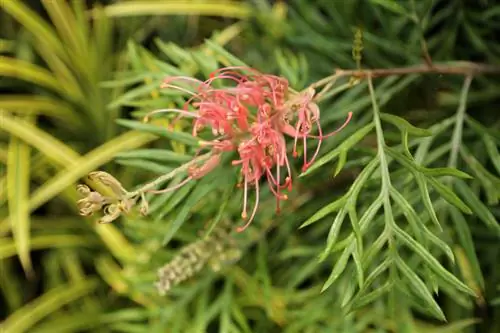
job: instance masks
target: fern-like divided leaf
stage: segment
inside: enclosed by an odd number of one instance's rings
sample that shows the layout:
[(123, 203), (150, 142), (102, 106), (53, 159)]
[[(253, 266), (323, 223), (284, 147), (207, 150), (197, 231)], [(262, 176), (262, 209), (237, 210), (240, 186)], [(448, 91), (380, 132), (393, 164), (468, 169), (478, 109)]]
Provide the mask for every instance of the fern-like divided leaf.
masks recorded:
[[(480, 216), (491, 224), (488, 210), (481, 209), (479, 200), (469, 197), (466, 204), (459, 196), (465, 186), (463, 181), (457, 181), (457, 193), (442, 181), (451, 177), (459, 179), (472, 179), (470, 175), (451, 167), (443, 168), (430, 168), (419, 164), (409, 150), (419, 141), (408, 141), (410, 136), (427, 138), (436, 135), (433, 131), (417, 128), (398, 116), (381, 113), (371, 78), (368, 78), (368, 86), (372, 102), (374, 126), (368, 125), (357, 132), (338, 147), (317, 162), (321, 165), (336, 158), (343, 164), (341, 151), (346, 151), (357, 143), (375, 127), (378, 153), (357, 177), (346, 194), (321, 209), (304, 223), (302, 227), (308, 226), (332, 214), (336, 213), (327, 238), (327, 245), (320, 259), (325, 260), (334, 252), (343, 249), (322, 289), (327, 289), (344, 274), (357, 275), (358, 285), (357, 290), (343, 302), (347, 311), (363, 306), (385, 295), (393, 302), (403, 301), (410, 293), (414, 308), (445, 321), (444, 315), (432, 294), (443, 286), (474, 296), (474, 291), (452, 274), (438, 259), (444, 254), (452, 265), (455, 261), (455, 255), (446, 240), (442, 224), (437, 218), (435, 194), (439, 195), (462, 213), (470, 214), (474, 211), (482, 212)], [(401, 132), (401, 146), (389, 147), (385, 141), (382, 121), (395, 126)], [(380, 192), (374, 199), (362, 194), (365, 187), (373, 188), (374, 182), (379, 184)], [(342, 223), (347, 217), (351, 222), (351, 230), (342, 240)], [(347, 269), (352, 261), (355, 271)]]

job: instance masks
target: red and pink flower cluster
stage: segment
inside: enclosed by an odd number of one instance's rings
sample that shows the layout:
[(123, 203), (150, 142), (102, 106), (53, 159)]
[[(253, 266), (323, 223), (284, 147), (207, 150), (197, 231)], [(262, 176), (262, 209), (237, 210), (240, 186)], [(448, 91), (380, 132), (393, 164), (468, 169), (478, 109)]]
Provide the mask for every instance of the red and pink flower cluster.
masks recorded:
[[(259, 181), (265, 176), (270, 190), (276, 198), (278, 211), (282, 200), (287, 200), (287, 196), (283, 191), (292, 189), (292, 174), (287, 152), (287, 136), (294, 139), (292, 157), (298, 157), (297, 146), (300, 139), (303, 146), (303, 172), (311, 165), (319, 153), (322, 140), (337, 133), (347, 125), (351, 118), (351, 113), (340, 128), (330, 134), (323, 134), (320, 124), (320, 111), (314, 100), (315, 91), (311, 88), (299, 93), (293, 92), (289, 87), (288, 81), (281, 77), (261, 73), (252, 68), (240, 67), (226, 67), (213, 72), (208, 80), (202, 81), (187, 77), (170, 77), (164, 80), (162, 87), (179, 90), (190, 96), (182, 109), (163, 109), (151, 113), (168, 112), (178, 113), (178, 117), (189, 117), (193, 119), (192, 135), (197, 136), (202, 129), (210, 129), (214, 137), (212, 141), (201, 141), (202, 149), (210, 149), (211, 153), (202, 165), (194, 166), (188, 170), (188, 177), (177, 186), (155, 192), (164, 192), (177, 189), (191, 180), (201, 178), (215, 168), (221, 160), (221, 154), (228, 152), (238, 152), (239, 158), (232, 161), (232, 165), (241, 167), (242, 185), (244, 192), (242, 218), (248, 222), (237, 230), (242, 232), (251, 222), (255, 216), (259, 202)], [(256, 197), (254, 206), (249, 218), (247, 213), (248, 193), (251, 187), (255, 188)], [(318, 139), (317, 147), (310, 158), (307, 149), (307, 139)], [(218, 80), (232, 81), (231, 87), (217, 88)], [(317, 133), (313, 134), (315, 126)]]

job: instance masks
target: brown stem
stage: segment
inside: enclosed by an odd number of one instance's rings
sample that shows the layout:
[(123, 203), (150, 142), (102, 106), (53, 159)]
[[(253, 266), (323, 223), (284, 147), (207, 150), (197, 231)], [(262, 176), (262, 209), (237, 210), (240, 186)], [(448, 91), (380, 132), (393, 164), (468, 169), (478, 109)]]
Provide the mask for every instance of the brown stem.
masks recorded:
[(473, 76), (477, 74), (500, 74), (500, 66), (495, 66), (491, 65), (474, 63), (463, 61), (452, 64), (433, 64), (431, 67), (426, 64), (422, 64), (415, 66), (395, 68), (379, 69), (351, 70), (337, 69), (333, 75), (324, 78), (312, 84), (311, 87), (316, 88), (325, 85), (332, 81), (342, 77), (351, 76), (360, 79), (371, 77), (373, 78), (398, 75), (419, 74), (425, 74), (430, 73), (452, 75)]

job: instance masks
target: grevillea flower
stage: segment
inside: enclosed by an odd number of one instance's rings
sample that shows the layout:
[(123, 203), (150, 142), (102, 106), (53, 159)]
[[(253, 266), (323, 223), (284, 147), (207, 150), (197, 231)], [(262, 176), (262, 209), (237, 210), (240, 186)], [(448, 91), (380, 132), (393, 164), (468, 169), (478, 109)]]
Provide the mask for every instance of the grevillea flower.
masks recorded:
[[(351, 112), (345, 122), (337, 131), (324, 135), (320, 123), (320, 113), (318, 105), (314, 101), (315, 90), (311, 88), (299, 93), (291, 91), (287, 80), (278, 76), (263, 74), (252, 68), (240, 67), (226, 67), (213, 72), (208, 80), (203, 81), (188, 77), (171, 77), (164, 80), (162, 87), (180, 91), (189, 96), (182, 109), (162, 109), (151, 112), (148, 116), (158, 113), (176, 113), (178, 119), (184, 117), (193, 118), (192, 135), (197, 137), (203, 129), (208, 129), (214, 137), (211, 141), (201, 140), (201, 148), (211, 150), (210, 156), (200, 165), (190, 166), (187, 178), (176, 186), (152, 192), (161, 193), (175, 190), (190, 181), (205, 176), (219, 165), (222, 153), (237, 152), (238, 158), (232, 161), (232, 165), (239, 167), (242, 176), (243, 200), (242, 218), (247, 220), (246, 224), (237, 230), (242, 231), (252, 222), (258, 209), (260, 194), (260, 181), (264, 176), (270, 190), (276, 198), (278, 212), (280, 208), (280, 201), (288, 198), (284, 191), (292, 191), (292, 174), (287, 152), (287, 136), (293, 138), (293, 158), (298, 156), (297, 147), (300, 138), (303, 145), (303, 172), (315, 161), (320, 149), (322, 140), (337, 133), (347, 125), (351, 118)], [(318, 144), (312, 156), (308, 160), (307, 139), (318, 139)], [(251, 187), (255, 189), (255, 204), (249, 216), (248, 212), (248, 198)], [(229, 81), (231, 86), (223, 88), (215, 88), (214, 83), (221, 80)]]

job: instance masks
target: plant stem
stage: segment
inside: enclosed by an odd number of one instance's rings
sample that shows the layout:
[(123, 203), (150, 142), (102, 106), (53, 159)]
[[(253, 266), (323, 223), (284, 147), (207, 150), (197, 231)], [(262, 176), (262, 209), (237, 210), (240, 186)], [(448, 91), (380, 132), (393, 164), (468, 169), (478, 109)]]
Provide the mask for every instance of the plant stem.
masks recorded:
[(456, 115), (456, 119), (455, 126), (452, 138), (450, 155), (448, 163), (448, 167), (452, 168), (456, 168), (457, 165), (458, 155), (462, 141), (463, 126), (466, 113), (466, 108), (468, 92), (472, 81), (473, 75), (468, 75), (465, 80), (463, 84), (462, 89), (460, 96), (460, 100)]
[[(381, 194), (383, 197), (383, 203), (385, 219), (385, 228), (384, 233), (388, 233), (388, 237), (389, 255), (394, 262), (398, 257), (396, 244), (393, 235), (393, 231), (396, 226), (390, 200), (390, 190), (392, 186), (388, 166), (386, 155), (384, 150), (386, 146), (380, 116), (380, 112), (371, 76), (367, 76), (367, 80), (373, 109), (373, 117), (375, 125), (377, 140), (378, 157), (380, 162), (381, 181), (382, 185), (381, 190)], [(397, 317), (396, 312), (396, 306), (397, 302), (395, 290), (391, 289), (389, 296), (389, 307), (394, 321)], [(391, 283), (395, 283), (398, 278), (396, 269), (394, 265), (390, 265), (389, 270), (389, 279)]]
[(496, 66), (462, 61), (451, 63), (434, 64), (430, 67), (426, 64), (422, 64), (415, 66), (391, 68), (368, 69), (362, 70), (352, 70), (336, 69), (335, 74), (326, 77), (312, 84), (310, 87), (315, 88), (323, 86), (341, 77), (352, 76), (360, 79), (370, 77), (372, 78), (398, 75), (419, 74), (428, 74), (432, 73), (437, 74), (473, 76), (477, 74), (500, 74), (500, 66)]
[(157, 178), (151, 182), (146, 184), (137, 190), (129, 193), (127, 197), (135, 197), (149, 190), (156, 188), (160, 184), (167, 180), (171, 179), (180, 173), (186, 171), (190, 167), (209, 157), (211, 153), (206, 153), (208, 154), (201, 155), (197, 157), (177, 168), (168, 173), (161, 176)]
[(420, 36), (420, 41), (422, 52), (426, 65), (433, 68), (433, 64), (432, 59), (429, 53), (427, 44), (425, 39), (423, 26), (421, 21), (418, 16), (415, 0), (411, 0), (410, 2), (412, 9), (413, 19), (415, 22), (417, 26)]

